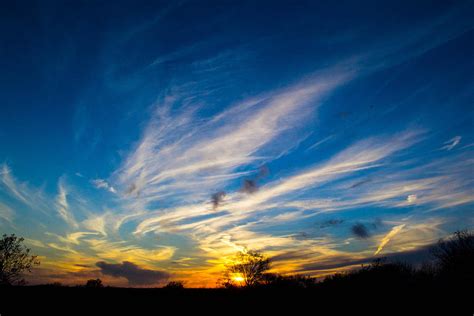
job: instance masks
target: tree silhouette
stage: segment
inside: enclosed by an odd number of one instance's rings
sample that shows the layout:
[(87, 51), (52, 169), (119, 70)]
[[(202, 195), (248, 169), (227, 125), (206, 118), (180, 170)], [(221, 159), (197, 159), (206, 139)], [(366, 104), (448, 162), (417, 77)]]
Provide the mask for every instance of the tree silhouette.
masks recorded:
[(35, 256), (30, 255), (30, 249), (23, 245), (24, 238), (18, 237), (13, 234), (9, 236), (4, 234), (0, 242), (0, 285), (22, 285), (26, 283), (23, 277), (24, 272), (31, 272), (32, 267), (40, 263)]
[(89, 279), (86, 283), (85, 287), (90, 288), (103, 288), (104, 286), (101, 280), (99, 278), (97, 279)]
[(270, 259), (266, 257), (258, 251), (250, 250), (237, 253), (234, 259), (234, 263), (230, 265), (226, 266), (226, 270), (224, 274), (224, 278), (223, 285), (226, 287), (240, 286), (251, 287), (260, 284), (264, 281), (265, 272), (270, 269)]

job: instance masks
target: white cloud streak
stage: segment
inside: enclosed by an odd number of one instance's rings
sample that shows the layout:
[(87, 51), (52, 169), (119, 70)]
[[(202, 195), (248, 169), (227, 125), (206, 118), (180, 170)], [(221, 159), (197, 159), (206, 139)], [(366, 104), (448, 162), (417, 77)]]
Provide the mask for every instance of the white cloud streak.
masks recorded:
[(15, 215), (12, 209), (8, 206), (3, 203), (0, 202), (0, 219), (1, 219), (11, 224), (13, 223), (13, 219)]
[[(209, 197), (213, 190), (218, 190), (229, 181), (243, 175), (238, 169), (256, 162), (272, 159), (272, 153), (265, 153), (266, 146), (284, 133), (289, 131), (314, 112), (323, 97), (347, 80), (351, 76), (350, 72), (337, 71), (324, 76), (316, 77), (281, 91), (270, 93), (263, 97), (251, 99), (222, 112), (207, 120), (197, 120), (195, 116), (196, 108), (191, 108), (174, 115), (171, 109), (173, 104), (178, 101), (176, 97), (167, 97), (157, 106), (155, 114), (134, 152), (129, 156), (121, 169), (117, 172), (121, 184), (131, 196), (139, 197), (145, 202), (167, 199), (174, 195), (186, 196), (191, 199), (198, 200)], [(281, 143), (279, 147), (284, 151), (289, 144)]]
[(56, 198), (56, 205), (57, 211), (60, 217), (69, 225), (74, 228), (75, 228), (79, 227), (72, 213), (70, 212), (67, 197), (68, 194), (64, 185), (61, 179), (58, 183), (58, 194)]
[(390, 240), (402, 230), (405, 226), (405, 224), (401, 224), (392, 228), (390, 232), (381, 240), (380, 244), (374, 254), (374, 255), (378, 255), (383, 249)]
[(109, 184), (106, 180), (102, 179), (94, 179), (90, 182), (98, 189), (103, 189), (112, 193), (117, 193), (114, 187)]
[[(394, 153), (410, 146), (420, 140), (421, 132), (410, 131), (387, 138), (372, 138), (357, 143), (338, 154), (327, 162), (313, 167), (283, 180), (272, 182), (264, 186), (257, 192), (251, 195), (246, 195), (237, 193), (229, 195), (228, 201), (221, 208), (230, 212), (226, 215), (202, 220), (182, 226), (181, 229), (189, 229), (207, 232), (216, 232), (227, 226), (251, 217), (254, 213), (261, 213), (271, 208), (280, 206), (299, 207), (304, 210), (304, 205), (299, 204), (298, 199), (290, 195), (295, 192), (302, 192), (347, 176), (356, 172), (380, 166), (382, 160)], [(163, 231), (167, 227), (173, 227), (173, 229), (180, 229), (179, 221), (199, 215), (212, 214), (204, 205), (198, 203), (192, 206), (190, 205), (177, 208), (172, 208), (151, 213), (150, 218), (143, 221), (138, 225), (135, 232), (141, 234), (159, 229)], [(327, 202), (318, 205), (325, 209), (332, 207), (341, 208), (344, 203)], [(311, 205), (312, 209), (319, 206)]]
[(458, 145), (461, 141), (462, 137), (460, 136), (456, 136), (451, 139), (445, 142), (443, 147), (441, 147), (441, 150), (445, 150), (449, 151), (451, 150)]
[(46, 214), (48, 213), (50, 204), (48, 198), (44, 196), (43, 192), (41, 188), (35, 188), (31, 186), (27, 183), (18, 181), (14, 176), (9, 166), (5, 163), (1, 166), (0, 173), (0, 188), (11, 197), (25, 205), (29, 208), (33, 210), (38, 210)]

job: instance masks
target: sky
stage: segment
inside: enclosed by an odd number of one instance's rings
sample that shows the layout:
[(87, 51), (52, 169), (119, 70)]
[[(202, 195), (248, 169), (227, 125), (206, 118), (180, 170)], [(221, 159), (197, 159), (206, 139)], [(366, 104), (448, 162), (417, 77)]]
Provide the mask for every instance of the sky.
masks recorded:
[(20, 235), (42, 262), (27, 279), (30, 284), (58, 282), (75, 285), (97, 276), (110, 286), (159, 286), (171, 280), (183, 280), (188, 287), (213, 287), (238, 251), (257, 250), (272, 258), (272, 272), (321, 277), (384, 257), (421, 263), (433, 243), (457, 230), (474, 228), (474, 106), (474, 1), (281, 1), (13, 1), (0, 4), (0, 233)]

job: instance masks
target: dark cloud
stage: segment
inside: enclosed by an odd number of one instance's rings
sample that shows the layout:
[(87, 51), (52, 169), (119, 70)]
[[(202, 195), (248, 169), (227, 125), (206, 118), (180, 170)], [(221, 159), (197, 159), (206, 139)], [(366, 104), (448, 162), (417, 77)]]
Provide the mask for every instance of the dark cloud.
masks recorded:
[(265, 165), (260, 167), (258, 173), (254, 178), (244, 179), (242, 186), (240, 190), (242, 192), (249, 194), (255, 193), (259, 188), (258, 181), (262, 178), (266, 177), (269, 173), (269, 168)]
[(290, 250), (279, 254), (272, 257), (271, 258), (272, 262), (277, 262), (291, 260), (307, 259), (314, 258), (314, 253), (310, 253), (310, 254), (296, 250)]
[(359, 238), (365, 239), (366, 238), (370, 237), (371, 234), (370, 233), (368, 229), (364, 224), (360, 223), (355, 223), (351, 228), (352, 233)]
[(349, 189), (353, 189), (363, 185), (372, 181), (371, 179), (365, 179), (355, 183), (349, 187)]
[(256, 180), (250, 179), (244, 179), (242, 186), (240, 190), (242, 192), (249, 194), (255, 193), (258, 189), (258, 186)]
[(311, 237), (311, 235), (305, 232), (301, 232), (297, 233), (292, 237), (298, 240), (303, 240), (310, 239)]
[(351, 229), (352, 234), (353, 234), (359, 238), (360, 238), (364, 239), (369, 237), (373, 234), (372, 233), (371, 231), (376, 230), (382, 226), (384, 225), (382, 220), (378, 218), (377, 217), (374, 221), (365, 223), (365, 224), (361, 223), (357, 223), (352, 226)]
[(127, 279), (130, 285), (146, 285), (159, 283), (168, 279), (170, 275), (166, 272), (162, 271), (144, 269), (131, 262), (125, 261), (120, 264), (111, 264), (101, 261), (96, 263), (96, 266), (100, 268), (102, 274), (111, 276), (116, 277), (123, 277)]
[(74, 264), (74, 266), (86, 268), (90, 268), (91, 266), (90, 265), (80, 264)]
[(332, 226), (336, 226), (341, 224), (345, 221), (342, 219), (329, 219), (331, 220), (324, 221), (324, 222), (320, 224), (320, 228), (324, 228)]
[(211, 197), (211, 202), (213, 206), (214, 210), (215, 210), (220, 206), (224, 199), (226, 195), (227, 194), (223, 191), (219, 191), (221, 192), (214, 193)]

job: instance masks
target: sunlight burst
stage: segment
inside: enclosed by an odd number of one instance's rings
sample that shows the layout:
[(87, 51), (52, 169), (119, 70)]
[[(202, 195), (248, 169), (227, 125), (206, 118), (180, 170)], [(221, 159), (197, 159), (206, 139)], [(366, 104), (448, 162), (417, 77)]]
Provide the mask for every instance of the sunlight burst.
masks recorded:
[(241, 284), (244, 283), (245, 279), (242, 275), (243, 274), (237, 273), (236, 273), (232, 276), (232, 280), (237, 283)]

